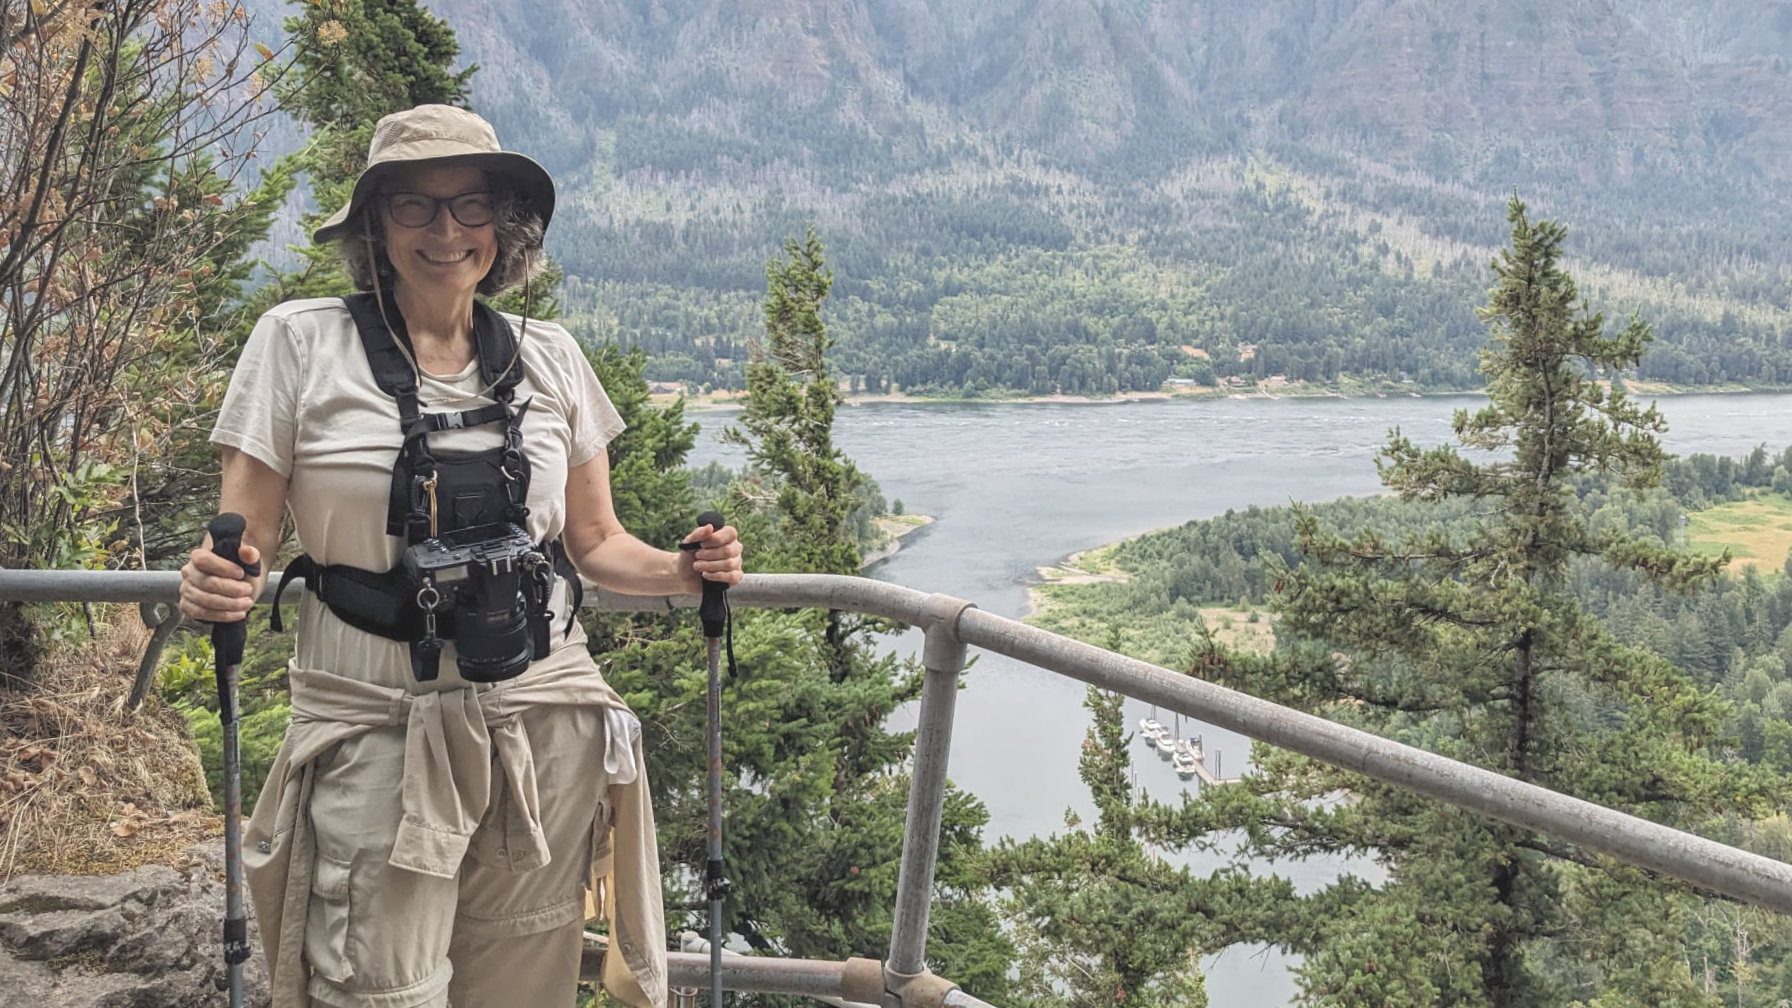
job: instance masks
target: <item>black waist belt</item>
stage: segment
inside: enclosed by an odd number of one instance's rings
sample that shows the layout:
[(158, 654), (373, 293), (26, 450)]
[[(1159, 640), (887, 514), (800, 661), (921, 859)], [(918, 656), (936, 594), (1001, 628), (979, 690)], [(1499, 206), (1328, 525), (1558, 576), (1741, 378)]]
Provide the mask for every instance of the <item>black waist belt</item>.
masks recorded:
[[(359, 630), (393, 640), (413, 642), (423, 638), (423, 613), (416, 603), (416, 591), (401, 565), (381, 573), (347, 565), (321, 565), (304, 553), (287, 566), (276, 589), (269, 626), (276, 632), (284, 631), (280, 605), (282, 595), (292, 580), (303, 579), (307, 590), (321, 600), (340, 619)], [(583, 585), (560, 539), (555, 539), (543, 547), (557, 574), (568, 581), (571, 595), (566, 631), (570, 629), (583, 597)], [(437, 611), (436, 636), (445, 639), (456, 638), (453, 609)]]

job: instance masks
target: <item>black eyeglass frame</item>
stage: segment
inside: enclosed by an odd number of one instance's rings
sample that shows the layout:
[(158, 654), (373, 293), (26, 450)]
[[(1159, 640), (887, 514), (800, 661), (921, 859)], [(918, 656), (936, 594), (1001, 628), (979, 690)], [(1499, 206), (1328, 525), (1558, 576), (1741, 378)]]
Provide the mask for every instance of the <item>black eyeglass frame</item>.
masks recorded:
[[(445, 197), (436, 197), (423, 193), (411, 191), (399, 191), (380, 194), (379, 198), (388, 218), (394, 223), (400, 226), (419, 229), (431, 226), (439, 216), (444, 206), (456, 222), (465, 228), (476, 228), (490, 225), (496, 217), (496, 207), (490, 199), (493, 195), (490, 190), (472, 190)], [(415, 224), (400, 220), (393, 210), (392, 199), (399, 196), (411, 197), (433, 203), (429, 218)], [(457, 202), (473, 196), (483, 196), (489, 198), (484, 207), (487, 217), (475, 223), (465, 220), (456, 206)]]

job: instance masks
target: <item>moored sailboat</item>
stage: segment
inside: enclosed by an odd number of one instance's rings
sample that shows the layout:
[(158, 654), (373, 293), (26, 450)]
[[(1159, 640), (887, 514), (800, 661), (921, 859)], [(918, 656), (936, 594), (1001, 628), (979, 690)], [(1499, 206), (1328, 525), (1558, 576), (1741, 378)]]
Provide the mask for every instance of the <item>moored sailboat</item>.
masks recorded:
[(1139, 724), (1139, 731), (1148, 746), (1155, 748), (1169, 745), (1171, 737), (1163, 725), (1153, 717), (1142, 718)]

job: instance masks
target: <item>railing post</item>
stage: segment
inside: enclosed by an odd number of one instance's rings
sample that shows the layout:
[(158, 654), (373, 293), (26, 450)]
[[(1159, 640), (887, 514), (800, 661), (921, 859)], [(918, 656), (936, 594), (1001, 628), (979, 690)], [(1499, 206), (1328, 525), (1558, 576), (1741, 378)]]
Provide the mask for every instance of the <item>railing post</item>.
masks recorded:
[(922, 625), (925, 633), (923, 664), (925, 669), (890, 950), (886, 965), (891, 973), (912, 977), (925, 971), (925, 949), (959, 675), (965, 664), (966, 647), (957, 634), (958, 619), (972, 603), (937, 593), (926, 601)]

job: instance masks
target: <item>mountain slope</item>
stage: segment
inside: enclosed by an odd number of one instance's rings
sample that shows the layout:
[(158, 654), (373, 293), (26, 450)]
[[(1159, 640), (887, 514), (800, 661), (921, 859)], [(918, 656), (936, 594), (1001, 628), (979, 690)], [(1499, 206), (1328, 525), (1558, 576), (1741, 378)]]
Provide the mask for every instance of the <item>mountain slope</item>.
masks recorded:
[[(1544, 215), (1565, 219), (1597, 300), (1657, 320), (1665, 344), (1643, 371), (1669, 380), (1777, 383), (1792, 376), (1792, 351), (1781, 348), (1792, 281), (1786, 274), (1792, 113), (1784, 56), (1792, 50), (1792, 4), (1725, 1), (1694, 8), (1661, 0), (1498, 0), (1471, 6), (1408, 0), (1003, 0), (763, 0), (749, 6), (708, 0), (537, 0), (527, 8), (437, 0), (479, 71), (475, 99), (506, 140), (547, 162), (566, 195), (552, 245), (572, 275), (567, 304), (590, 333), (620, 335), (665, 354), (659, 376), (726, 382), (753, 332), (764, 263), (781, 239), (814, 222), (840, 275), (834, 307), (842, 366), (872, 385), (1093, 390), (1077, 375), (1130, 370), (1131, 382), (1288, 372), (1323, 380), (1424, 371), (1436, 385), (1472, 385), (1483, 262), (1504, 231), (1502, 201), (1516, 188)], [(1120, 292), (1141, 272), (1159, 280), (1132, 300), (1081, 297), (1070, 277)]]

